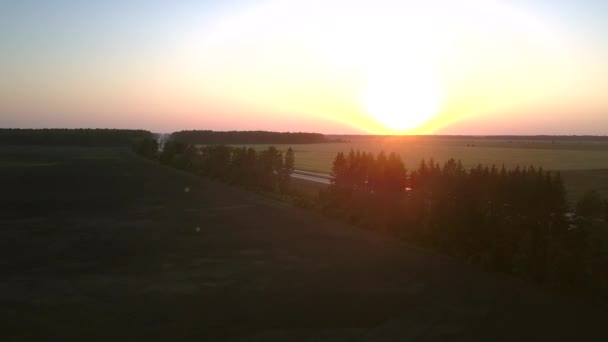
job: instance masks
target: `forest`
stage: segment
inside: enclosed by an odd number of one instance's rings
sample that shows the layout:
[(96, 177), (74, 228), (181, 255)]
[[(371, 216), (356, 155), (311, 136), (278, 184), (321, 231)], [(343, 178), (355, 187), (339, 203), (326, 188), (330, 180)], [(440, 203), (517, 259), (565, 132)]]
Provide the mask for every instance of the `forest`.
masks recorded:
[(66, 145), (89, 146), (130, 146), (136, 140), (140, 140), (146, 138), (150, 138), (154, 135), (150, 131), (140, 130), (112, 129), (0, 129), (0, 144), (6, 144), (29, 145)]
[(135, 152), (147, 158), (157, 160), (161, 163), (202, 176), (208, 177), (230, 183), (272, 192), (286, 193), (288, 190), (295, 162), (293, 149), (289, 148), (284, 154), (272, 146), (262, 151), (244, 147), (239, 148), (222, 145), (210, 145), (201, 147), (172, 140), (165, 143), (162, 150), (158, 153), (158, 146), (156, 140), (147, 138), (142, 140), (133, 146)]
[(606, 298), (608, 292), (608, 203), (595, 192), (590, 192), (571, 209), (566, 201), (564, 186), (560, 174), (529, 166), (512, 168), (479, 165), (466, 170), (460, 161), (451, 159), (441, 165), (433, 160), (423, 160), (410, 171), (405, 166), (398, 154), (381, 152), (376, 155), (351, 151), (347, 154), (338, 153), (333, 164), (331, 186), (318, 197), (321, 210), (327, 215), (344, 219), (354, 224), (387, 233), (468, 261), (490, 271), (497, 271), (522, 277), (551, 288), (594, 294)]
[(227, 145), (234, 144), (302, 144), (321, 143), (332, 142), (322, 134), (318, 133), (290, 132), (250, 131), (222, 131), (200, 130), (190, 130), (188, 131), (182, 131), (171, 133), (171, 140), (178, 141), (185, 144), (204, 145), (212, 145), (223, 144)]

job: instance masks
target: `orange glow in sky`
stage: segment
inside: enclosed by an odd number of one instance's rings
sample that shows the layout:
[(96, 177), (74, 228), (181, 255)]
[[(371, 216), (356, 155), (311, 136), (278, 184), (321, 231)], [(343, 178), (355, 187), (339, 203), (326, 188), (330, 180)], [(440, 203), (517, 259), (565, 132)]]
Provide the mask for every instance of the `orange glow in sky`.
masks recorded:
[(182, 7), (169, 11), (156, 3), (148, 8), (127, 8), (116, 23), (88, 22), (86, 12), (78, 12), (78, 20), (40, 20), (25, 26), (27, 10), (14, 5), (13, 22), (5, 22), (4, 32), (12, 33), (0, 37), (11, 52), (0, 58), (0, 111), (6, 125), (18, 127), (141, 127), (163, 132), (181, 129), (262, 129), (332, 133), (565, 134), (607, 134), (599, 128), (608, 126), (608, 101), (604, 93), (608, 86), (608, 43), (600, 39), (603, 28), (596, 28), (593, 35), (576, 29), (579, 19), (568, 18), (566, 9), (551, 13), (543, 0), (537, 0), (535, 6), (516, 1), (314, 1), (249, 1), (215, 9)]

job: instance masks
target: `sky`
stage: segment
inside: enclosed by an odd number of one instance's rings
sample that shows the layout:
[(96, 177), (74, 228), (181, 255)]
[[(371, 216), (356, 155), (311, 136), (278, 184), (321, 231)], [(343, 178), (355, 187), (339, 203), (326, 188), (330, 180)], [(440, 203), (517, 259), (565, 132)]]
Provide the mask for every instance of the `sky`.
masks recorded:
[(144, 128), (160, 133), (186, 129), (308, 131), (325, 133), (420, 134), (608, 134), (608, 1), (500, 0), (355, 1), (333, 0), (149, 1), (0, 0), (0, 127), (40, 128), (45, 127), (71, 127)]

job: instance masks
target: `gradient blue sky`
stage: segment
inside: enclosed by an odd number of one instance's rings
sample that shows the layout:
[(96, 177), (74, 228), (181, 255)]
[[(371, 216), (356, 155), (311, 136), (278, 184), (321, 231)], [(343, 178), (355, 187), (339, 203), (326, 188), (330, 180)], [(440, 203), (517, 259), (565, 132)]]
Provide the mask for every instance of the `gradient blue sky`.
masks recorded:
[[(294, 131), (399, 133), (398, 123), (416, 133), (481, 134), (608, 134), (608, 1), (521, 0), (505, 1), (464, 1), (456, 7), (448, 1), (433, 0), (422, 9), (405, 1), (142, 1), (66, 1), (0, 0), (0, 127), (119, 127), (171, 131), (181, 129), (266, 129)], [(377, 56), (360, 56), (378, 47), (359, 42), (374, 42), (388, 33), (365, 26), (383, 22), (385, 13), (403, 13), (403, 22), (416, 10), (426, 15), (417, 26), (396, 25), (387, 40), (404, 37), (434, 21), (441, 22), (438, 31), (415, 37), (418, 44), (433, 46), (426, 55), (402, 63), (407, 66), (401, 69), (397, 60), (388, 62), (390, 70), (399, 69), (402, 75), (428, 69), (432, 71), (415, 75), (414, 85), (396, 82), (382, 70), (378, 79), (387, 81), (370, 92), (394, 94), (392, 98), (373, 99), (389, 106), (362, 106), (370, 97), (365, 74), (386, 60)], [(441, 102), (432, 90), (417, 94), (416, 84), (430, 84), (430, 79), (441, 79)], [(417, 49), (387, 49), (386, 55), (410, 56)], [(449, 32), (454, 25), (464, 29), (456, 36)], [(326, 32), (335, 39), (324, 42)], [(474, 26), (461, 26), (475, 20)], [(397, 116), (414, 116), (399, 120)]]

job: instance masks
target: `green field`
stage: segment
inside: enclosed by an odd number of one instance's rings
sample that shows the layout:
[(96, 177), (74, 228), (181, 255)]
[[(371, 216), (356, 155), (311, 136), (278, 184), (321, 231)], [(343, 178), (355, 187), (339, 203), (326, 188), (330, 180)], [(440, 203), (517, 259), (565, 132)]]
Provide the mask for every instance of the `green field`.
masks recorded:
[(268, 197), (170, 168), (138, 157), (128, 149), (32, 146), (0, 146), (0, 184), (4, 193), (0, 200), (0, 297), (0, 341), (66, 340), (71, 341), (225, 341), (406, 341), (414, 334), (425, 340), (489, 341), (499, 335), (506, 340), (593, 340), (605, 340), (604, 310), (533, 289), (510, 277), (477, 271), (466, 264), (367, 230), (357, 229)]
[[(480, 163), (486, 165), (504, 165), (508, 168), (531, 165), (542, 167), (547, 170), (559, 170), (565, 179), (568, 192), (568, 197), (571, 202), (575, 201), (586, 191), (596, 189), (608, 197), (608, 141), (603, 141), (550, 140), (510, 140), (461, 137), (457, 138), (429, 137), (357, 137), (346, 143), (335, 143), (292, 145), (274, 145), (283, 151), (291, 146), (295, 149), (296, 169), (329, 174), (334, 158), (338, 152), (347, 152), (351, 149), (376, 153), (382, 151), (399, 153), (409, 168), (415, 168), (422, 159), (432, 158), (441, 163), (451, 158), (460, 159), (466, 167), (473, 167)], [(270, 145), (248, 145), (258, 149), (265, 149)]]

